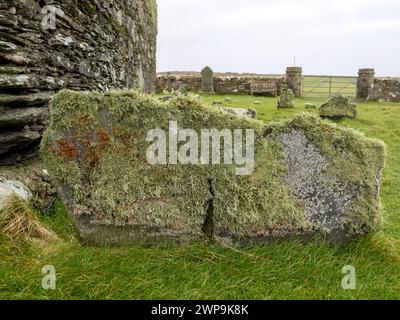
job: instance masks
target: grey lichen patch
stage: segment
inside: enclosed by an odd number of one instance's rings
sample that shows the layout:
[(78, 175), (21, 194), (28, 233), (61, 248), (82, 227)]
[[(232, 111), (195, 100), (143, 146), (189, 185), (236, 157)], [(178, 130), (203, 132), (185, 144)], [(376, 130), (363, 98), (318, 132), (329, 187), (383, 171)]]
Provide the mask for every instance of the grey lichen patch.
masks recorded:
[(308, 218), (311, 223), (319, 223), (322, 228), (330, 229), (337, 228), (341, 224), (341, 219), (345, 214), (351, 201), (359, 195), (356, 190), (350, 190), (347, 184), (341, 181), (336, 177), (329, 178), (327, 171), (330, 163), (307, 138), (302, 131), (293, 130), (288, 133), (283, 133), (278, 136), (278, 141), (283, 144), (285, 159), (289, 165), (289, 170), (285, 176), (285, 180), (303, 204), (308, 215)]
[[(132, 91), (114, 91), (103, 94), (62, 91), (51, 102), (51, 124), (44, 137), (41, 148), (48, 171), (55, 181), (60, 195), (67, 205), (84, 240), (99, 243), (115, 243), (144, 240), (156, 242), (160, 239), (191, 241), (204, 238), (203, 233), (210, 239), (214, 236), (230, 241), (266, 240), (277, 237), (310, 235), (315, 233), (338, 234), (343, 231), (349, 237), (378, 229), (381, 220), (379, 188), (384, 158), (384, 144), (368, 139), (356, 132), (308, 115), (300, 115), (293, 119), (266, 125), (260, 121), (232, 115), (223, 110), (202, 104), (197, 96), (177, 96), (164, 103), (151, 96)], [(149, 146), (146, 137), (148, 131), (157, 128), (169, 132), (169, 121), (176, 121), (180, 128), (192, 128), (200, 135), (201, 129), (253, 129), (255, 138), (255, 166), (253, 174), (246, 176), (236, 176), (236, 165), (150, 165), (146, 158), (146, 151)]]
[[(293, 119), (266, 126), (266, 133), (276, 137), (282, 134), (289, 134), (294, 130), (305, 136), (311, 146), (306, 144), (308, 150), (310, 147), (314, 154), (315, 148), (321, 156), (315, 159), (328, 164), (319, 176), (324, 181), (325, 187), (341, 194), (343, 198), (337, 199), (340, 208), (347, 207), (340, 219), (339, 229), (344, 230), (351, 235), (358, 235), (378, 230), (382, 225), (383, 219), (382, 208), (380, 198), (380, 188), (386, 153), (386, 147), (384, 143), (375, 139), (367, 138), (358, 131), (335, 124), (329, 121), (321, 120), (314, 116), (300, 114)], [(311, 198), (321, 197), (321, 193)], [(313, 184), (314, 180), (310, 178), (309, 183)], [(351, 194), (351, 201), (347, 200)], [(328, 228), (327, 232), (332, 231)]]

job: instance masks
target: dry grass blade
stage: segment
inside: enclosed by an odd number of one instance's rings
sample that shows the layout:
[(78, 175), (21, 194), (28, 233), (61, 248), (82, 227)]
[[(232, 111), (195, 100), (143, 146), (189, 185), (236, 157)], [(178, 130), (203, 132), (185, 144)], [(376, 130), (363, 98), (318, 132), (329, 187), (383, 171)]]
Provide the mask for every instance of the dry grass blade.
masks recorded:
[(0, 234), (14, 241), (17, 240), (27, 240), (35, 238), (46, 240), (52, 240), (56, 238), (56, 235), (52, 232), (46, 229), (46, 227), (42, 225), (28, 205), (16, 195), (12, 195), (7, 201), (6, 205), (4, 207), (0, 212)]

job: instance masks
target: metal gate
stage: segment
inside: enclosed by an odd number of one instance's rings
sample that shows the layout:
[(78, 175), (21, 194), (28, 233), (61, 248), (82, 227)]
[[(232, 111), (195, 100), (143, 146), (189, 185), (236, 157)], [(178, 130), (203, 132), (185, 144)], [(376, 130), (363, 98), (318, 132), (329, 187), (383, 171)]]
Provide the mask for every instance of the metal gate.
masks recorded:
[(356, 98), (357, 77), (341, 76), (304, 76), (302, 84), (302, 96), (306, 97), (315, 98), (327, 98), (331, 97), (336, 94), (340, 94), (347, 97), (352, 98)]

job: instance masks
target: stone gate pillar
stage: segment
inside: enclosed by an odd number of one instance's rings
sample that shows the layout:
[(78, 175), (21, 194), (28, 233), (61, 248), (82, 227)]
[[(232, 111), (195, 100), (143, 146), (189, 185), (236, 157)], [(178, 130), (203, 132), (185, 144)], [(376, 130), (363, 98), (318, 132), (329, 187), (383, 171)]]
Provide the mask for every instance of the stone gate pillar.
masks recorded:
[(288, 89), (291, 89), (296, 97), (297, 97), (301, 96), (302, 80), (302, 68), (300, 67), (287, 67), (286, 74), (286, 78)]
[(365, 68), (363, 69), (359, 69), (358, 79), (357, 84), (357, 98), (360, 99), (367, 99), (373, 87), (374, 82), (375, 70), (371, 68)]

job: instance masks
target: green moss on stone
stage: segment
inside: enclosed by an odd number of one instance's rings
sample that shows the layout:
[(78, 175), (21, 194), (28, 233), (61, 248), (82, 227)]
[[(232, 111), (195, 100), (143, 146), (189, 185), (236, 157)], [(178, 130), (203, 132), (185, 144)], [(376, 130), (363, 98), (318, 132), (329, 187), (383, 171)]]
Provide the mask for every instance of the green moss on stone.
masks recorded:
[[(145, 225), (152, 228), (167, 229), (185, 233), (192, 238), (199, 237), (206, 218), (206, 206), (210, 198), (210, 182), (213, 189), (213, 210), (216, 232), (238, 238), (264, 234), (268, 230), (315, 230), (318, 226), (310, 224), (302, 204), (284, 180), (289, 168), (284, 160), (282, 145), (274, 138), (277, 134), (295, 129), (302, 130), (308, 138), (330, 161), (329, 175), (360, 187), (361, 199), (352, 202), (349, 212), (343, 219), (343, 225), (350, 226), (352, 234), (358, 234), (365, 230), (377, 230), (381, 220), (379, 199), (376, 195), (377, 179), (376, 173), (382, 170), (385, 146), (380, 141), (368, 139), (358, 132), (319, 119), (308, 114), (302, 114), (291, 120), (266, 125), (260, 121), (237, 117), (203, 104), (194, 96), (173, 98), (169, 103), (163, 103), (151, 96), (132, 91), (115, 91), (104, 94), (94, 93), (81, 93), (63, 90), (54, 97), (51, 104), (51, 123), (43, 138), (41, 150), (48, 170), (64, 191), (64, 196), (73, 215), (91, 214), (99, 225), (128, 226)], [(194, 129), (198, 132), (205, 128), (226, 129), (254, 129), (256, 141), (254, 174), (248, 176), (235, 176), (236, 165), (148, 165), (145, 154), (149, 144), (145, 140), (148, 130), (158, 128), (167, 131), (170, 120), (176, 120), (180, 127)]]

